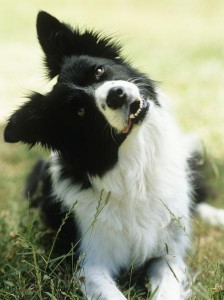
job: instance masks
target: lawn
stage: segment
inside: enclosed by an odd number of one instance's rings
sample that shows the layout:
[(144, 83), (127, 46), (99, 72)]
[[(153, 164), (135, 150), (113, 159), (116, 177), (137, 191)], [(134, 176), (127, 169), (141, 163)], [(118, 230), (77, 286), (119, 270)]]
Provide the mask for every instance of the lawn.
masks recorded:
[[(135, 66), (139, 67), (157, 81), (167, 92), (172, 100), (173, 109), (177, 119), (184, 131), (196, 133), (202, 141), (206, 150), (207, 167), (205, 175), (209, 188), (208, 201), (218, 207), (224, 207), (224, 84), (224, 54), (223, 39), (224, 33), (223, 18), (224, 4), (222, 0), (199, 0), (127, 1), (116, 0), (110, 1), (73, 0), (57, 1), (24, 1), (16, 3), (11, 0), (1, 0), (0, 24), (1, 63), (0, 80), (0, 137), (2, 135), (6, 118), (24, 100), (28, 90), (44, 91), (50, 88), (52, 84), (47, 82), (43, 75), (43, 68), (41, 64), (41, 52), (36, 39), (35, 20), (37, 12), (42, 9), (75, 26), (92, 27), (116, 36), (124, 46), (124, 54), (128, 56)], [(23, 187), (28, 170), (37, 158), (49, 155), (41, 149), (28, 150), (26, 146), (5, 144), (2, 137), (0, 143), (0, 292), (0, 299), (84, 299), (78, 291), (76, 280), (72, 275), (75, 266), (68, 265), (64, 257), (57, 259), (50, 255), (53, 242), (53, 234), (39, 221), (38, 212), (29, 208), (29, 203), (23, 198)], [(194, 280), (193, 287), (194, 295), (192, 299), (224, 299), (224, 229), (215, 228), (203, 223), (195, 217), (192, 236), (193, 248), (187, 257)], [(124, 293), (131, 299), (147, 299), (147, 284), (143, 281), (135, 285), (136, 277), (126, 273), (119, 282)]]

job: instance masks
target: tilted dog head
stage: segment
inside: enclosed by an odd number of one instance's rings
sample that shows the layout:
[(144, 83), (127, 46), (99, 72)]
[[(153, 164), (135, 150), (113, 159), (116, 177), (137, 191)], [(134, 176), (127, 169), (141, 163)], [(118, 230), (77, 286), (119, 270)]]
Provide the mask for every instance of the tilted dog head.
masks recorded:
[(10, 142), (24, 142), (32, 146), (39, 143), (47, 147), (60, 152), (65, 155), (72, 155), (84, 163), (90, 172), (96, 172), (94, 167), (90, 167), (93, 157), (98, 165), (101, 159), (108, 162), (108, 167), (112, 166), (117, 159), (118, 148), (131, 131), (132, 127), (143, 122), (151, 102), (158, 104), (153, 82), (145, 75), (136, 70), (120, 56), (121, 47), (110, 38), (101, 37), (101, 34), (90, 31), (81, 32), (77, 29), (73, 29), (45, 12), (39, 12), (37, 20), (37, 31), (40, 44), (45, 54), (45, 61), (49, 78), (58, 77), (57, 82), (50, 93), (44, 95), (37, 93), (32, 94), (29, 100), (11, 116), (5, 131), (5, 141)]

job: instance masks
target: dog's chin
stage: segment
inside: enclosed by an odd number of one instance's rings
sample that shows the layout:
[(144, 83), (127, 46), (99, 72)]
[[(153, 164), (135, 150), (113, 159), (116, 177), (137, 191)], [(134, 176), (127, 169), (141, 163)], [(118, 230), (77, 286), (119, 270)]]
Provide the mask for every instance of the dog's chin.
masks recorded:
[(126, 134), (126, 135), (130, 133), (134, 125), (140, 125), (144, 120), (148, 112), (150, 103), (149, 102), (147, 99), (142, 99), (142, 98), (140, 99), (135, 101), (131, 103), (129, 110), (128, 120), (126, 122), (126, 126), (121, 130), (122, 134)]

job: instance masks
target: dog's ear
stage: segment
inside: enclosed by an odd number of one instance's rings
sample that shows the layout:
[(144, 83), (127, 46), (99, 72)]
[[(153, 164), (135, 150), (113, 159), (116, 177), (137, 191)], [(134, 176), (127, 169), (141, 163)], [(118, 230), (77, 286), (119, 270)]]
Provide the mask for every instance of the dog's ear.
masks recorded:
[(72, 29), (68, 26), (60, 22), (54, 17), (44, 11), (40, 11), (37, 17), (37, 34), (39, 42), (45, 54), (45, 62), (48, 69), (48, 74), (50, 78), (52, 78), (59, 74), (65, 56), (70, 56), (72, 47), (73, 33)]
[(65, 57), (68, 57), (74, 55), (88, 55), (102, 57), (111, 59), (120, 60), (121, 47), (115, 42), (110, 38), (102, 37), (100, 33), (95, 32), (91, 31), (85, 31), (82, 33), (77, 29), (72, 29), (69, 25), (62, 23), (54, 17), (44, 11), (40, 11), (37, 17), (37, 33), (40, 44), (45, 54), (45, 62), (48, 69), (48, 74), (50, 78), (52, 78), (59, 74)]
[(15, 143), (20, 141), (32, 145), (34, 145), (39, 142), (44, 144), (45, 138), (47, 121), (45, 117), (45, 113), (44, 96), (40, 94), (36, 93), (31, 96), (31, 99), (20, 108), (10, 117), (7, 125), (4, 132), (4, 137), (5, 141), (11, 143)]

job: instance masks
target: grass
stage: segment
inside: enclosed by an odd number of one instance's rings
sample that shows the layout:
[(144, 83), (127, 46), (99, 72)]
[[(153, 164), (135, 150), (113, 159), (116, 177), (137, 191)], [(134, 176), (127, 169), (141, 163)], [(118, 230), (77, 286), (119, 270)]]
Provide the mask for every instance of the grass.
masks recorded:
[[(0, 250), (0, 299), (85, 299), (80, 293), (78, 289), (78, 283), (73, 275), (75, 267), (68, 263), (64, 256), (57, 259), (52, 255), (52, 248), (54, 244), (54, 236), (50, 230), (44, 227), (39, 218), (38, 211), (29, 208), (29, 203), (23, 199), (22, 190), (27, 171), (30, 167), (36, 157), (45, 155), (39, 149), (28, 152), (25, 146), (21, 145), (14, 145), (2, 144), (0, 148), (1, 162), (1, 170), (0, 179), (1, 187), (0, 232), (1, 237)], [(192, 273), (197, 275), (193, 287), (195, 295), (192, 299), (223, 299), (224, 295), (224, 250), (223, 230), (203, 224), (201, 224), (199, 220), (195, 219), (194, 224), (193, 252), (187, 257)], [(150, 299), (149, 294), (150, 286), (141, 278), (131, 272), (123, 275), (119, 281), (122, 291), (131, 299)], [(213, 168), (208, 168), (211, 173)]]
[[(223, 38), (224, 34), (223, 19), (223, 1), (190, 0), (138, 1), (107, 0), (103, 2), (99, 0), (74, 1), (66, 0), (62, 3), (53, 0), (36, 2), (26, 0), (17, 4), (11, 0), (2, 0), (0, 24), (1, 31), (0, 40), (1, 44), (0, 103), (0, 121), (4, 122), (6, 115), (25, 99), (20, 98), (29, 90), (45, 91), (46, 81), (42, 78), (41, 53), (37, 45), (34, 21), (38, 10), (43, 9), (75, 25), (81, 24), (97, 28), (116, 35), (125, 46), (124, 53), (134, 60), (134, 65), (141, 68), (154, 79), (159, 81), (171, 97), (178, 121), (186, 132), (196, 132), (202, 140), (206, 148), (208, 164), (206, 172), (206, 179), (210, 189), (208, 201), (219, 207), (224, 207), (224, 141), (223, 137), (224, 125), (223, 121), (224, 111), (223, 99), (224, 95), (224, 78), (223, 65), (224, 57)], [(37, 158), (48, 155), (39, 149), (28, 151), (24, 145), (9, 145), (0, 140), (0, 299), (84, 299), (78, 291), (76, 279), (72, 275), (74, 268), (62, 258), (56, 261), (50, 253), (54, 240), (52, 233), (41, 223), (37, 211), (30, 209), (22, 194), (24, 182), (28, 171)], [(195, 278), (193, 289), (196, 293), (191, 299), (224, 299), (224, 230), (203, 224), (196, 217), (194, 221), (193, 250), (187, 259)], [(119, 282), (122, 290), (131, 299), (146, 299), (150, 288), (144, 281), (137, 279), (135, 274), (123, 274)], [(0, 128), (0, 136), (2, 136), (3, 124)]]

